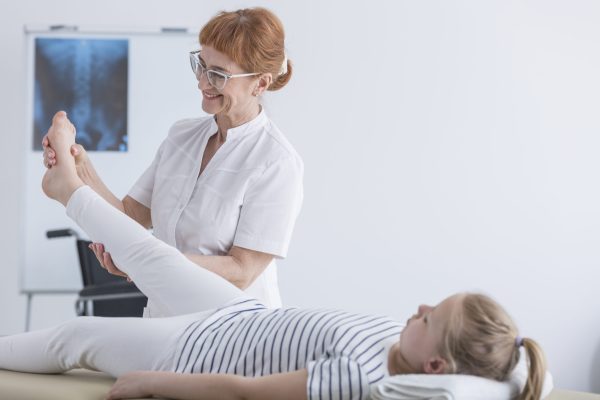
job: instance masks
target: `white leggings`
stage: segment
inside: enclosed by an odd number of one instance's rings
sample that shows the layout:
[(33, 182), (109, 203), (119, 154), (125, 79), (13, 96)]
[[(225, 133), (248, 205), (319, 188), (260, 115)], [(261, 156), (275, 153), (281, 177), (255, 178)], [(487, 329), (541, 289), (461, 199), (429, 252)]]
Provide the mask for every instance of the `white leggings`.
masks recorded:
[(141, 226), (108, 203), (87, 186), (83, 186), (74, 192), (67, 206), (67, 213), (89, 236), (95, 242), (103, 243), (118, 267), (130, 276), (139, 288), (163, 313), (175, 317), (150, 319), (127, 318), (80, 317), (57, 327), (0, 338), (0, 369), (40, 373), (58, 373), (74, 368), (82, 367), (106, 372), (116, 377), (126, 372), (137, 370), (166, 370), (170, 368), (177, 338), (190, 323), (202, 319), (214, 309), (238, 298), (247, 297), (242, 291), (221, 277), (193, 263), (176, 249), (157, 239)]

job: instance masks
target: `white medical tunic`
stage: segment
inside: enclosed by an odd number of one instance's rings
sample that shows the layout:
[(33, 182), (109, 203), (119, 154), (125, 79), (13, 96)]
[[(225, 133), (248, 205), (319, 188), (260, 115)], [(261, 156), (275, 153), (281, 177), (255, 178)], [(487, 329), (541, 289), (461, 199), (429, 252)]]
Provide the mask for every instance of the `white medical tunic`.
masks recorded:
[[(184, 252), (206, 255), (226, 255), (235, 246), (271, 254), (278, 258), (286, 257), (295, 221), (299, 213), (303, 197), (303, 162), (291, 145), (262, 110), (257, 117), (245, 124), (228, 130), (226, 140), (200, 174), (200, 165), (208, 139), (219, 130), (213, 116), (179, 121), (172, 126), (167, 137), (160, 146), (152, 163), (130, 190), (129, 196), (151, 209), (154, 236)], [(275, 261), (274, 259), (262, 274), (247, 288), (246, 293), (273, 308), (281, 306)], [(161, 317), (149, 301), (145, 316)]]

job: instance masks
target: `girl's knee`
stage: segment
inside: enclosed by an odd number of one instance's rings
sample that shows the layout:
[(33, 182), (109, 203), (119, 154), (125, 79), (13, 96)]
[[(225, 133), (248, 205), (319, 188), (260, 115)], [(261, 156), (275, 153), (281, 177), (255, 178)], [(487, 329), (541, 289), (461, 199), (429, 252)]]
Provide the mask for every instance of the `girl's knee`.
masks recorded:
[(90, 337), (96, 330), (98, 323), (101, 318), (95, 317), (78, 317), (60, 325), (53, 329), (48, 341), (48, 347), (49, 351), (55, 351), (59, 350), (68, 344), (76, 343)]
[(82, 356), (86, 353), (86, 350), (97, 335), (101, 318), (93, 317), (77, 317), (77, 318), (59, 325), (51, 330), (46, 346), (46, 353), (53, 356), (63, 370), (67, 370), (81, 365)]

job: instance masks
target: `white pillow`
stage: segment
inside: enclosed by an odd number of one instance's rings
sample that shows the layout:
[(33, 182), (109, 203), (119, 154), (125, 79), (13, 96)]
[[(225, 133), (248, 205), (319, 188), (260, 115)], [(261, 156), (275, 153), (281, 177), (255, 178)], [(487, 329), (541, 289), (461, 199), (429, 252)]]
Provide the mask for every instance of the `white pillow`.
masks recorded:
[[(509, 380), (504, 382), (468, 375), (460, 375), (452, 374), (440, 375), (418, 374), (398, 375), (385, 378), (380, 382), (371, 387), (371, 399), (376, 400), (414, 400), (418, 399), (441, 400), (510, 400), (516, 398), (523, 388), (527, 378), (527, 370), (525, 357), (521, 357)], [(547, 397), (553, 389), (553, 380), (550, 373), (546, 372), (541, 398)]]

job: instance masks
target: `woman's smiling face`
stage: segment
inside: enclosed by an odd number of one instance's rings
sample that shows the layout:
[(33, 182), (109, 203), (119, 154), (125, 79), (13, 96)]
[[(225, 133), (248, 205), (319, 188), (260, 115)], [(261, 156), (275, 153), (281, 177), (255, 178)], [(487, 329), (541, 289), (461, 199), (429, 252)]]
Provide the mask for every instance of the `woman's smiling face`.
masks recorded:
[[(209, 114), (244, 114), (249, 107), (256, 107), (257, 101), (255, 94), (257, 90), (258, 82), (257, 76), (240, 77), (227, 80), (225, 86), (220, 90), (213, 87), (208, 80), (205, 71), (199, 78), (198, 88), (202, 91), (203, 96), (202, 105), (203, 110)], [(226, 74), (238, 74), (252, 72), (254, 71), (245, 71), (228, 56), (216, 50), (210, 46), (203, 46), (200, 55), (200, 62), (204, 68), (222, 72)]]

